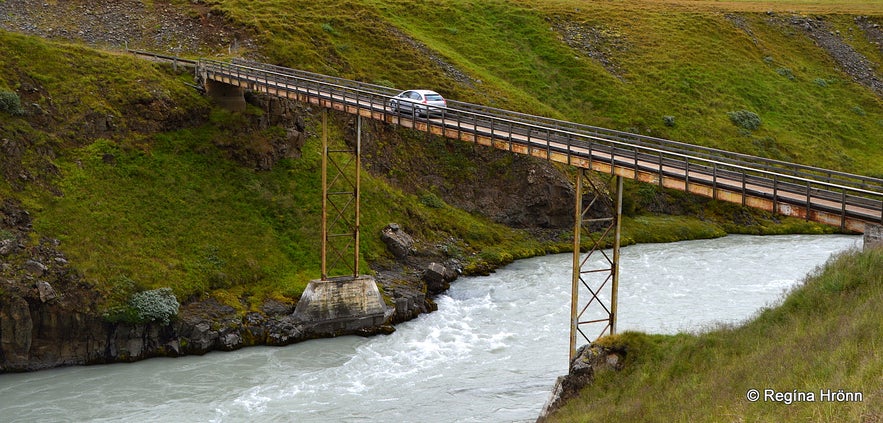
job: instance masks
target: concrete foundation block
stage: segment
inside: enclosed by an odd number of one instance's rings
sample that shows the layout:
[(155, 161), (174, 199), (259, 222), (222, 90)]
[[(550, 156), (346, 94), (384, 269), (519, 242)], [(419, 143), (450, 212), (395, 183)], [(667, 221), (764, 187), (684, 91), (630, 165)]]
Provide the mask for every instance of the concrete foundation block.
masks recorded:
[(387, 308), (373, 277), (365, 275), (355, 277), (349, 276), (332, 278), (324, 281), (315, 279), (309, 283), (295, 309), (294, 316), (315, 335), (335, 335), (349, 333), (381, 325), (385, 322)]
[(866, 224), (864, 233), (863, 244), (863, 249), (867, 250), (871, 248), (883, 248), (883, 225), (877, 224)]

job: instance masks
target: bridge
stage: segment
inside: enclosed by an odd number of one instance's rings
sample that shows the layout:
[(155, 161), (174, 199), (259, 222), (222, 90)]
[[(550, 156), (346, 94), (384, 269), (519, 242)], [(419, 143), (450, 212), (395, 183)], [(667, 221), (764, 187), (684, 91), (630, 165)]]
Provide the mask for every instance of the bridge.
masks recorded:
[(883, 180), (874, 178), (752, 156), (662, 139), (530, 115), (450, 100), (439, 116), (427, 117), (399, 113), (388, 106), (388, 100), (399, 92), (390, 88), (259, 63), (240, 61), (230, 63), (200, 59), (196, 73), (210, 86), (219, 83), (307, 103), (441, 136), (549, 160), (581, 168), (619, 176), (784, 215), (797, 217), (861, 233), (866, 223), (883, 224)]
[[(205, 59), (190, 61), (175, 58), (175, 62), (195, 67), (196, 77), (206, 92), (230, 107), (245, 107), (243, 92), (252, 91), (319, 106), (323, 111), (323, 128), (326, 110), (334, 110), (358, 116), (358, 143), (352, 151), (337, 151), (356, 161), (355, 179), (337, 176), (331, 179), (350, 181), (349, 194), (343, 206), (336, 205), (328, 188), (326, 174), (329, 160), (340, 173), (344, 167), (335, 162), (323, 129), (324, 159), (323, 164), (323, 228), (322, 281), (326, 280), (326, 243), (335, 236), (350, 237), (349, 246), (355, 248), (352, 280), (363, 280), (358, 274), (359, 155), (362, 117), (439, 136), (565, 164), (577, 168), (571, 312), (571, 359), (574, 355), (577, 335), (592, 341), (582, 328), (602, 324), (601, 334), (615, 332), (622, 183), (625, 178), (837, 227), (845, 231), (864, 232), (867, 225), (877, 231), (883, 223), (883, 180), (869, 177), (709, 148), (668, 140), (450, 100), (437, 116), (419, 116), (414, 112), (402, 113), (389, 107), (389, 99), (400, 91), (391, 88), (245, 60), (227, 62)], [(607, 198), (606, 187), (597, 187), (588, 174), (591, 170), (612, 176), (616, 190), (609, 218), (587, 220), (584, 187), (606, 195), (594, 195), (590, 201)], [(335, 234), (325, 221), (329, 202), (338, 219), (354, 203), (355, 221), (342, 223), (347, 233)], [(580, 250), (582, 237), (588, 223), (600, 222), (607, 225), (600, 236), (590, 235), (592, 248), (584, 256)], [(602, 247), (602, 239), (607, 236), (614, 237), (612, 258)], [(589, 257), (603, 256), (601, 268), (591, 268)], [(579, 305), (580, 290), (588, 290), (590, 298), (585, 305)], [(154, 59), (167, 60), (171, 58), (153, 55)]]

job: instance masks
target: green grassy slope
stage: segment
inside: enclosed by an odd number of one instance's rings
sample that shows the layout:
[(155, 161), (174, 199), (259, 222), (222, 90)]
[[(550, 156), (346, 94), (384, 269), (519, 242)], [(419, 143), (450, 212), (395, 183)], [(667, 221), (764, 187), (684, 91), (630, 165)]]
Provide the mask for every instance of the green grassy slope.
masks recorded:
[[(401, 87), (428, 86), (454, 98), (784, 160), (871, 175), (883, 175), (883, 101), (868, 88), (856, 84), (828, 54), (803, 33), (800, 26), (788, 24), (792, 10), (801, 10), (802, 2), (741, 2), (760, 10), (781, 10), (778, 15), (750, 12), (729, 13), (704, 2), (589, 2), (560, 0), (552, 2), (452, 1), (392, 1), (380, 0), (315, 2), (216, 0), (214, 7), (264, 36), (265, 54), (274, 61), (291, 66)], [(883, 69), (883, 51), (864, 36), (854, 20), (837, 8), (829, 8), (824, 17), (852, 48), (864, 54), (871, 65)], [(763, 121), (759, 129), (749, 132), (732, 124), (727, 113), (744, 109), (756, 113)], [(468, 76), (467, 83), (426, 56), (427, 52)], [(844, 3), (859, 10), (883, 8), (883, 2)], [(604, 52), (614, 71), (608, 71), (601, 61), (590, 56), (590, 51)], [(571, 48), (564, 39), (572, 39), (587, 49)], [(407, 39), (425, 46), (424, 51), (414, 49)], [(665, 125), (665, 116), (673, 118), (674, 126)]]
[[(134, 289), (148, 289), (171, 285), (180, 299), (207, 292), (260, 299), (271, 296), (296, 300), (309, 280), (319, 278), (321, 197), (320, 140), (310, 138), (300, 159), (283, 161), (268, 172), (257, 172), (240, 166), (223, 157), (211, 142), (213, 137), (223, 136), (213, 128), (203, 127), (160, 135), (151, 141), (149, 151), (138, 150), (126, 151), (105, 140), (71, 151), (58, 162), (62, 177), (58, 182), (63, 197), (34, 191), (28, 203), (39, 217), (35, 225), (38, 232), (53, 234), (62, 241), (80, 271), (99, 285), (116, 289), (118, 282), (135, 281)], [(454, 234), (482, 249), (491, 245), (518, 250), (509, 240), (538, 248), (521, 255), (543, 253), (543, 247), (526, 236), (482, 220), (442, 204), (432, 208), (368, 176), (363, 182), (362, 249), (367, 259), (380, 259), (385, 250), (378, 236), (383, 226), (392, 221), (407, 222), (407, 228), (430, 241)], [(331, 274), (346, 274), (346, 267), (328, 269)], [(109, 154), (115, 158), (109, 164), (104, 158)], [(362, 272), (370, 271), (364, 262)]]
[[(0, 199), (18, 198), (35, 219), (30, 248), (36, 246), (42, 236), (60, 239), (62, 250), (86, 281), (109, 300), (98, 309), (111, 309), (139, 290), (170, 286), (180, 300), (209, 294), (241, 309), (240, 298), (249, 299), (244, 307), (258, 307), (264, 298), (295, 301), (310, 280), (320, 277), (319, 254), (321, 203), (320, 127), (313, 117), (307, 117), (308, 137), (300, 158), (283, 160), (270, 171), (257, 171), (232, 161), (222, 148), (243, 135), (237, 125), (247, 125), (248, 117), (210, 109), (205, 98), (184, 84), (191, 77), (172, 75), (169, 69), (132, 58), (0, 32), (0, 67), (6, 75), (19, 75), (0, 90), (37, 91), (23, 99), (39, 104), (46, 114), (18, 116), (0, 113), (0, 139), (11, 139), (13, 155), (3, 157)], [(553, 246), (534, 241), (526, 234), (450, 207), (437, 198), (431, 202), (406, 194), (369, 175), (363, 175), (362, 272), (369, 272), (368, 261), (389, 260), (378, 233), (388, 222), (399, 222), (409, 231), (429, 243), (446, 243), (464, 256), (497, 264), (540, 253)], [(154, 131), (151, 122), (142, 122), (156, 100), (175, 111), (165, 115), (190, 121), (192, 125), (175, 131)], [(88, 134), (89, 116), (98, 110), (116, 123), (117, 128), (92, 139)], [(331, 121), (329, 138), (335, 143), (343, 139), (341, 124)], [(256, 132), (248, 134), (250, 143), (259, 143), (271, 134)], [(345, 274), (346, 267), (329, 268), (330, 274)], [(285, 131), (276, 126), (263, 132)], [(261, 110), (249, 110), (259, 118)]]
[[(793, 27), (783, 26), (748, 6), (735, 19), (705, 2), (449, 1), (338, 0), (329, 2), (214, 0), (206, 3), (233, 24), (250, 29), (261, 44), (259, 53), (270, 62), (393, 86), (429, 86), (458, 99), (872, 175), (883, 175), (883, 102), (868, 89), (850, 81), (826, 54)], [(237, 164), (220, 151), (242, 135), (229, 129), (238, 121), (251, 118), (214, 111), (206, 99), (184, 84), (193, 78), (126, 56), (0, 32), (0, 91), (16, 91), (25, 105), (37, 104), (38, 111), (23, 117), (0, 113), (0, 139), (11, 140), (3, 152), (14, 152), (1, 163), (0, 198), (19, 198), (34, 217), (33, 245), (43, 236), (62, 239), (62, 248), (90, 284), (105, 292), (173, 286), (180, 299), (211, 292), (223, 297), (296, 298), (308, 280), (318, 276), (318, 131), (314, 118), (307, 117), (308, 137), (302, 158), (285, 160), (271, 171), (257, 172)], [(498, 263), (560, 246), (541, 245), (522, 232), (510, 230), (438, 203), (438, 199), (407, 195), (368, 175), (365, 182), (362, 251), (367, 260), (387, 260), (377, 231), (393, 220), (431, 243), (457, 237), (455, 248), (465, 256)], [(670, 241), (692, 236), (719, 236), (722, 228), (708, 221), (691, 220), (686, 234), (681, 220), (639, 215), (626, 223), (628, 241)], [(758, 113), (764, 124), (750, 132), (733, 126), (726, 113), (744, 108)], [(878, 67), (883, 55), (869, 40), (854, 35), (848, 41)], [(615, 65), (611, 68), (566, 41), (588, 40)], [(825, 16), (842, 33), (859, 31), (848, 14)], [(249, 135), (257, 144), (285, 129), (276, 127)], [(636, 215), (649, 190), (637, 188), (631, 202)], [(421, 152), (401, 145), (403, 157)], [(335, 122), (333, 139), (341, 139), (342, 128)], [(672, 116), (675, 125), (666, 126), (663, 116)], [(93, 127), (98, 115), (104, 128)], [(446, 163), (449, 169), (469, 168)]]
[[(619, 372), (600, 372), (592, 386), (587, 387), (549, 420), (554, 422), (617, 421), (702, 422), (739, 421), (874, 422), (883, 418), (883, 334), (880, 329), (883, 313), (879, 305), (883, 298), (883, 249), (860, 253), (849, 252), (836, 257), (809, 277), (804, 284), (791, 291), (778, 306), (766, 309), (742, 326), (715, 330), (697, 335), (682, 334), (670, 336), (627, 333), (602, 339), (600, 343), (626, 351), (625, 367)], [(824, 401), (821, 392), (829, 390), (862, 393), (862, 402)], [(760, 391), (760, 399), (753, 403), (746, 398), (752, 388)], [(782, 393), (778, 402), (765, 394), (767, 389)], [(814, 402), (806, 400), (811, 391)]]

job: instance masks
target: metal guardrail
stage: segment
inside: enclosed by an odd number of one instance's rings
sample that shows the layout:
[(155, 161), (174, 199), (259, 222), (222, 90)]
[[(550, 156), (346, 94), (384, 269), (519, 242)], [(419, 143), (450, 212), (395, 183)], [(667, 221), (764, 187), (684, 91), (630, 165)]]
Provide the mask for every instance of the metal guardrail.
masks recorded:
[(505, 141), (511, 150), (514, 146), (526, 147), (528, 154), (542, 150), (548, 159), (554, 153), (567, 155), (567, 164), (579, 158), (590, 159), (589, 163), (609, 162), (610, 168), (627, 168), (634, 171), (636, 179), (640, 172), (658, 175), (660, 185), (665, 177), (683, 179), (685, 190), (697, 185), (710, 187), (715, 194), (720, 189), (741, 193), (743, 205), (749, 197), (771, 201), (775, 210), (781, 203), (805, 208), (807, 220), (814, 211), (839, 217), (841, 228), (855, 227), (856, 221), (881, 224), (883, 220), (883, 180), (876, 178), (796, 164), (635, 134), (525, 114), (452, 100), (434, 117), (422, 117), (414, 113), (399, 113), (388, 107), (388, 100), (401, 91), (392, 88), (255, 62), (236, 60), (231, 63), (201, 58), (197, 63), (197, 75), (206, 78), (218, 78), (238, 81), (250, 89), (276, 92), (283, 91), (306, 96), (330, 107), (334, 105), (368, 111), (381, 119), (395, 123), (421, 123), (438, 128), (444, 133), (456, 131), (458, 137), (465, 132), (492, 139)]
[(146, 51), (127, 49), (127, 52), (140, 57), (156, 61), (167, 62), (171, 63), (174, 65), (181, 65), (187, 67), (196, 67), (198, 63), (198, 60), (182, 58), (176, 56), (166, 55)]

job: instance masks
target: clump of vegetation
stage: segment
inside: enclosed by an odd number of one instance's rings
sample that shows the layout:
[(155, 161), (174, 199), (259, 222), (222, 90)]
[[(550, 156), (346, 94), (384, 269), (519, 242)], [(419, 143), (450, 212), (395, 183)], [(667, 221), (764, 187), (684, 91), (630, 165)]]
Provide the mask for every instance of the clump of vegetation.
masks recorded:
[(425, 193), (419, 197), (420, 203), (428, 207), (433, 208), (443, 208), (445, 205), (444, 201), (439, 198), (439, 197), (432, 193)]
[(761, 124), (761, 119), (756, 113), (746, 110), (740, 110), (738, 111), (729, 112), (728, 115), (732, 123), (738, 127), (750, 131), (758, 129)]
[(20, 98), (17, 93), (8, 91), (0, 91), (0, 111), (7, 113), (11, 115), (21, 115), (25, 113), (21, 105)]
[(171, 318), (177, 316), (180, 305), (175, 296), (171, 288), (166, 287), (157, 289), (139, 292), (134, 295), (130, 301), (130, 305), (134, 311), (139, 321), (144, 322), (160, 322), (165, 325), (170, 323)]
[(792, 81), (796, 79), (791, 69), (781, 67), (776, 69), (776, 72), (780, 75)]
[(123, 276), (118, 276), (100, 285), (98, 291), (103, 291), (109, 288), (110, 293), (105, 293), (105, 310), (103, 314), (104, 318), (111, 322), (122, 322), (132, 324), (138, 324), (154, 322), (159, 322), (163, 324), (169, 324), (172, 318), (177, 316), (180, 305), (171, 288), (166, 287), (132, 293), (139, 285), (130, 278)]

